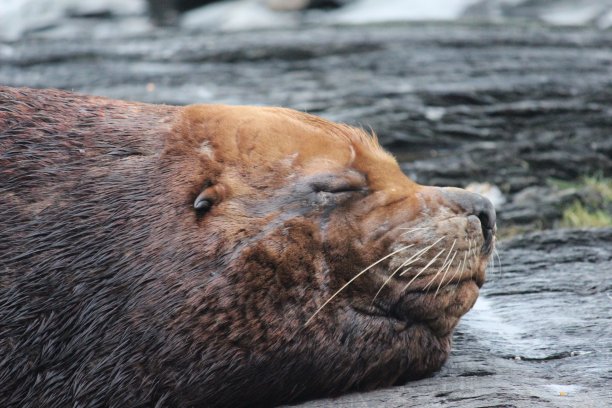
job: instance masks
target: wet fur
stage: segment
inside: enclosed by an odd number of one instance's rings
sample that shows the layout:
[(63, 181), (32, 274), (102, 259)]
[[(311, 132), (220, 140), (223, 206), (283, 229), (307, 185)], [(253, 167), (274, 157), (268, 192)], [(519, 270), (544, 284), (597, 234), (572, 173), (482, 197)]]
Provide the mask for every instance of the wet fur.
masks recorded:
[[(373, 300), (359, 291), (372, 290), (367, 279), (348, 288), (333, 306), (325, 308), (310, 325), (305, 324), (331, 292), (349, 279), (336, 271), (352, 271), (377, 259), (391, 244), (390, 238), (364, 248), (357, 239), (337, 246), (352, 231), (337, 229), (341, 219), (324, 205), (314, 211), (308, 201), (314, 197), (301, 178), (286, 184), (292, 176), (285, 167), (255, 163), (248, 183), (232, 184), (227, 193), (234, 198), (202, 215), (193, 210), (192, 201), (206, 186), (221, 182), (232, 160), (244, 160), (244, 154), (214, 142), (211, 148), (228, 150), (223, 161), (212, 160), (199, 135), (206, 118), (183, 108), (139, 104), (78, 95), (61, 91), (0, 88), (0, 407), (129, 406), (266, 406), (395, 384), (427, 375), (441, 366), (451, 348), (449, 331), (437, 335), (424, 323), (359, 314), (346, 299), (363, 297), (363, 305)], [(334, 132), (341, 133), (348, 128), (329, 124)], [(418, 211), (408, 209), (405, 215), (418, 216)], [(283, 190), (271, 190), (270, 186), (283, 184)], [(282, 110), (273, 115), (298, 115)]]

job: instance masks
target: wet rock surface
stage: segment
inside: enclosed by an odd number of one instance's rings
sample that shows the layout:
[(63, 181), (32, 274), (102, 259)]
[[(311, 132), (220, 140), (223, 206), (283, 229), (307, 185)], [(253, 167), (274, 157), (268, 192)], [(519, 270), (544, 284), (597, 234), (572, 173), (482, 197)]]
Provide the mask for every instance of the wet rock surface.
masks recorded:
[[(493, 183), (506, 195), (506, 204), (498, 208), (502, 225), (552, 226), (569, 200), (567, 193), (551, 190), (546, 181), (552, 178), (568, 180), (595, 173), (608, 176), (612, 173), (612, 32), (586, 28), (555, 28), (533, 25), (483, 26), (421, 24), (345, 27), (311, 27), (296, 31), (285, 30), (217, 33), (158, 30), (151, 36), (119, 34), (105, 38), (70, 37), (33, 38), (11, 43), (0, 43), (0, 83), (14, 86), (55, 87), (118, 98), (170, 104), (207, 103), (259, 104), (288, 106), (375, 130), (382, 142), (397, 155), (405, 172), (423, 184), (463, 186), (473, 181)], [(533, 187), (543, 187), (541, 200), (523, 200), (525, 190), (533, 192)]]
[(345, 396), (338, 399), (315, 401), (303, 404), (304, 408), (331, 406), (352, 407), (493, 407), (598, 407), (609, 406), (611, 394), (609, 387), (612, 377), (610, 362), (612, 358), (612, 316), (610, 312), (612, 289), (612, 228), (591, 230), (554, 230), (525, 235), (500, 244), (501, 271), (498, 263), (488, 271), (489, 277), (474, 308), (462, 319), (455, 333), (452, 354), (443, 369), (432, 377), (395, 388)]
[[(375, 130), (383, 144), (395, 153), (405, 172), (421, 184), (464, 186), (473, 181), (493, 183), (503, 191), (507, 201), (498, 208), (500, 228), (518, 225), (528, 228), (553, 227), (567, 203), (590, 200), (591, 193), (585, 189), (559, 190), (549, 184), (548, 179), (574, 180), (585, 174), (612, 175), (612, 32), (585, 28), (551, 28), (535, 25), (486, 26), (418, 24), (357, 27), (311, 27), (296, 31), (269, 31), (222, 33), (164, 30), (145, 36), (119, 33), (101, 38), (60, 35), (0, 43), (0, 82), (4, 85), (60, 88), (123, 99), (172, 104), (217, 103), (283, 105)], [(333, 401), (334, 406), (509, 406), (600, 407), (610, 402), (611, 315), (612, 229), (592, 230), (557, 230), (522, 236), (500, 245), (501, 270), (492, 267), (480, 301), (458, 326), (453, 354), (441, 372), (430, 378), (401, 387), (347, 396)], [(330, 401), (314, 401), (304, 406), (328, 406)]]

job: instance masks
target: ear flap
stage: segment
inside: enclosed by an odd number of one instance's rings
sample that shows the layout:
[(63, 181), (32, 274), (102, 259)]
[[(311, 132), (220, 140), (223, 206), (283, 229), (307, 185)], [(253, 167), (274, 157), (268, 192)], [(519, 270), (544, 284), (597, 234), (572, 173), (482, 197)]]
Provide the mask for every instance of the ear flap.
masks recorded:
[(217, 204), (222, 201), (225, 196), (225, 189), (223, 185), (219, 184), (206, 187), (196, 198), (193, 205), (194, 209), (199, 212), (205, 212), (211, 209), (213, 205)]
[(198, 211), (205, 211), (209, 210), (212, 206), (212, 202), (209, 198), (205, 196), (204, 192), (203, 192), (199, 194), (194, 203), (194, 209)]

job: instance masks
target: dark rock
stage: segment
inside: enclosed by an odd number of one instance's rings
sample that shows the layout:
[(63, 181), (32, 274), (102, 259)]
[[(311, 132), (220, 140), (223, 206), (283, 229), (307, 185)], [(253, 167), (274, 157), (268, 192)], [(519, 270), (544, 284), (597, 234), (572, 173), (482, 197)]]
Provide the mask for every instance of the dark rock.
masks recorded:
[(605, 200), (590, 188), (576, 189), (557, 190), (553, 188), (544, 186), (532, 186), (526, 188), (513, 196), (512, 202), (502, 205), (498, 212), (498, 218), (500, 225), (515, 225), (536, 224), (541, 228), (552, 228), (555, 224), (562, 216), (564, 209), (576, 202), (587, 204), (590, 202), (600, 202)]
[(147, 0), (150, 17), (155, 24), (161, 26), (170, 26), (178, 24), (178, 20), (180, 13), (205, 5), (221, 0)]
[[(549, 28), (535, 25), (483, 26), (416, 24), (398, 24), (382, 26), (352, 27), (312, 27), (298, 30), (222, 33), (159, 31), (147, 37), (122, 35), (103, 39), (36, 39), (0, 44), (0, 84), (42, 87), (58, 87), (119, 98), (177, 104), (201, 102), (284, 105), (375, 130), (382, 142), (396, 154), (406, 172), (423, 184), (463, 186), (472, 181), (496, 184), (512, 204), (514, 195), (530, 187), (547, 185), (547, 179), (575, 180), (581, 176), (596, 173), (609, 177), (612, 173), (611, 102), (612, 32), (585, 28)], [(547, 208), (502, 207), (500, 219), (506, 225), (530, 223), (542, 215), (546, 225), (553, 225), (568, 197), (561, 195)]]

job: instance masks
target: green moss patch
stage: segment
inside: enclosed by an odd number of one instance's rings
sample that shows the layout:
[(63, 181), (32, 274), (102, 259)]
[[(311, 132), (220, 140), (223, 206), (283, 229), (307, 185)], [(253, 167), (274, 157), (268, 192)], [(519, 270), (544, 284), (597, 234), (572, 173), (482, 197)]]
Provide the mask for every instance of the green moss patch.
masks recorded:
[(562, 217), (558, 224), (560, 227), (577, 228), (588, 228), (607, 227), (612, 226), (612, 178), (607, 178), (600, 175), (587, 176), (575, 181), (550, 180), (550, 183), (561, 190), (572, 189), (589, 192), (582, 201), (576, 200), (563, 209)]

